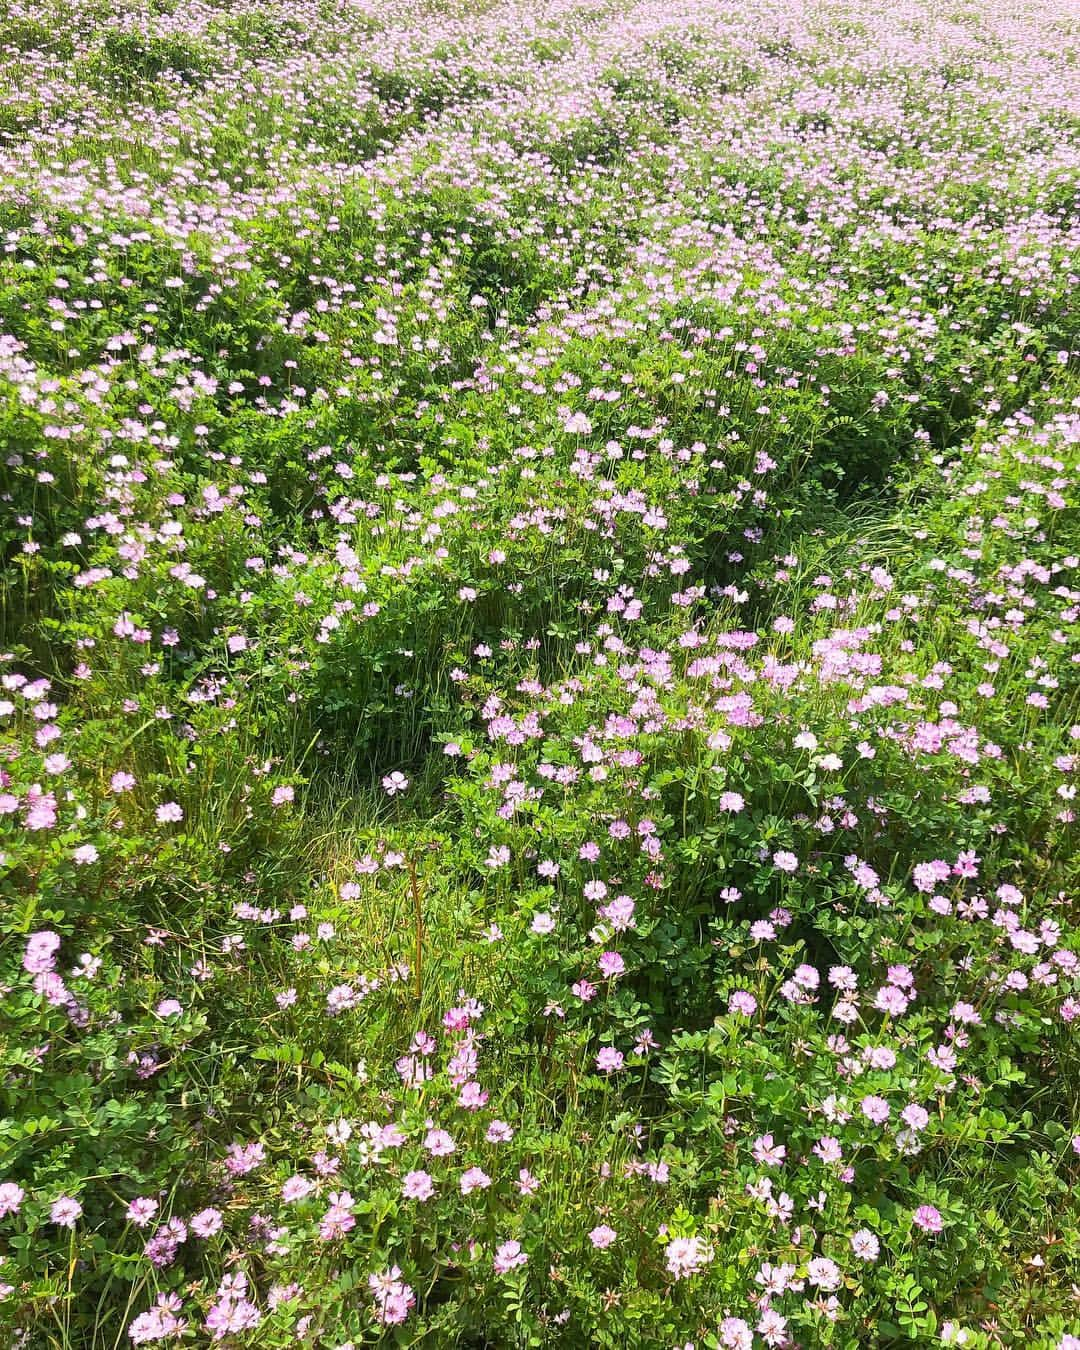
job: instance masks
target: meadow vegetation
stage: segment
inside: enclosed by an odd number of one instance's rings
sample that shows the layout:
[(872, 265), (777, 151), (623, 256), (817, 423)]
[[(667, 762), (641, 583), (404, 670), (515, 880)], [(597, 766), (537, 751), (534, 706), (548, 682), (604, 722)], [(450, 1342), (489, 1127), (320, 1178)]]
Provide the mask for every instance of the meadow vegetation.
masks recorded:
[(1080, 1350), (1080, 870), (1075, 799), (1080, 768), (1079, 14), (1064, 0), (618, 0), (9, 0), (0, 17), (0, 1324), (4, 1346), (49, 1350), (159, 1346), (841, 1348), (914, 1344)]

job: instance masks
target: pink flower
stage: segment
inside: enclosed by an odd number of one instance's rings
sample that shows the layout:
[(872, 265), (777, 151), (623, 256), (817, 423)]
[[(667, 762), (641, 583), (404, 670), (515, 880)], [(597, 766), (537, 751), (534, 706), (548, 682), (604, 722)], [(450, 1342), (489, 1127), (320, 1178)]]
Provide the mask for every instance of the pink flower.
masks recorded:
[(426, 1201), (432, 1198), (435, 1193), (435, 1188), (430, 1174), (423, 1170), (416, 1170), (406, 1173), (403, 1178), (402, 1194), (405, 1198)]
[(198, 1238), (207, 1239), (219, 1232), (223, 1226), (223, 1217), (219, 1209), (209, 1207), (194, 1215), (190, 1221), (190, 1229)]
[(22, 963), (27, 973), (38, 974), (52, 973), (55, 969), (56, 953), (62, 943), (57, 933), (47, 930), (32, 933), (28, 940)]
[(410, 1286), (401, 1281), (401, 1270), (395, 1265), (382, 1272), (368, 1276), (368, 1283), (373, 1295), (372, 1317), (383, 1325), (398, 1325), (405, 1321), (416, 1302), (415, 1293)]
[(595, 1248), (603, 1250), (609, 1247), (616, 1241), (617, 1235), (616, 1231), (607, 1225), (599, 1225), (589, 1232), (588, 1236), (590, 1241)]
[(473, 1167), (464, 1172), (460, 1179), (460, 1187), (462, 1195), (467, 1195), (478, 1189), (485, 1189), (491, 1185), (491, 1179), (480, 1167)]
[(145, 1227), (151, 1222), (159, 1207), (158, 1201), (148, 1197), (139, 1197), (130, 1202), (127, 1208), (127, 1219), (138, 1227)]
[(952, 868), (942, 860), (933, 861), (917, 864), (913, 870), (913, 879), (916, 889), (924, 893), (932, 892), (938, 884), (949, 879)]
[(448, 1156), (456, 1151), (456, 1146), (451, 1136), (444, 1130), (435, 1128), (429, 1130), (425, 1138), (424, 1146), (431, 1155), (437, 1157)]
[(525, 1265), (528, 1259), (527, 1255), (522, 1251), (520, 1244), (514, 1240), (502, 1242), (497, 1248), (493, 1260), (494, 1269), (497, 1276), (507, 1273), (512, 1269)]
[(479, 1110), (487, 1103), (489, 1095), (479, 1084), (473, 1080), (464, 1084), (458, 1096), (457, 1101), (459, 1105), (468, 1110)]
[(262, 1164), (265, 1159), (265, 1146), (259, 1142), (254, 1142), (244, 1145), (234, 1142), (227, 1147), (227, 1157), (225, 1161), (225, 1166), (230, 1175), (237, 1176), (246, 1175)]
[(610, 923), (614, 931), (619, 932), (624, 931), (634, 926), (634, 918), (635, 904), (631, 897), (621, 894), (599, 910), (600, 915)]
[(25, 1194), (24, 1189), (12, 1182), (0, 1183), (0, 1218), (19, 1213)]
[(155, 1306), (136, 1317), (128, 1328), (128, 1335), (134, 1345), (150, 1344), (159, 1341), (179, 1338), (187, 1328), (186, 1319), (176, 1317), (182, 1306), (179, 1296), (175, 1294), (159, 1294)]
[(156, 1267), (165, 1268), (172, 1264), (176, 1258), (179, 1245), (187, 1240), (188, 1229), (181, 1219), (173, 1218), (158, 1227), (153, 1237), (148, 1240), (144, 1247), (144, 1254)]
[(323, 1241), (332, 1241), (345, 1236), (357, 1223), (351, 1211), (355, 1202), (348, 1192), (331, 1192), (328, 1198), (330, 1202), (329, 1206), (320, 1222), (319, 1235)]
[(753, 1342), (753, 1331), (744, 1319), (736, 1317), (725, 1317), (720, 1323), (720, 1345), (726, 1350), (752, 1350)]
[(889, 1104), (879, 1096), (869, 1095), (860, 1101), (860, 1108), (867, 1119), (876, 1124), (883, 1124), (888, 1118), (890, 1114)]
[(901, 1113), (901, 1118), (910, 1129), (920, 1131), (926, 1127), (930, 1118), (928, 1112), (920, 1105), (913, 1103), (905, 1107)]
[(162, 824), (182, 821), (184, 813), (181, 807), (176, 802), (167, 802), (158, 806), (155, 811), (156, 820)]
[(929, 1205), (920, 1205), (913, 1214), (913, 1223), (919, 1228), (927, 1232), (935, 1234), (941, 1232), (944, 1226), (942, 1216), (936, 1207)]
[(900, 989), (891, 985), (885, 985), (878, 992), (875, 999), (875, 1009), (891, 1016), (900, 1016), (906, 1011), (909, 1001), (905, 993)]
[(624, 1055), (614, 1047), (607, 1046), (602, 1048), (597, 1054), (595, 1062), (598, 1070), (604, 1073), (610, 1074), (621, 1069), (624, 1063)]
[(753, 1145), (752, 1153), (755, 1161), (763, 1166), (778, 1166), (782, 1165), (786, 1156), (786, 1147), (781, 1144), (775, 1144), (772, 1134), (767, 1134), (758, 1138)]
[(606, 951), (600, 956), (598, 964), (601, 975), (605, 978), (612, 979), (622, 975), (625, 971), (625, 963), (623, 958), (619, 953), (612, 951)]
[(206, 1330), (212, 1333), (212, 1339), (218, 1341), (233, 1333), (237, 1333), (253, 1329), (258, 1326), (261, 1320), (261, 1314), (255, 1305), (242, 1295), (225, 1294), (209, 1308), (204, 1325)]
[(672, 1239), (665, 1249), (665, 1254), (667, 1269), (676, 1280), (690, 1277), (711, 1261), (711, 1254), (703, 1242), (696, 1237)]
[(810, 1284), (827, 1292), (835, 1291), (840, 1286), (842, 1279), (841, 1271), (837, 1265), (828, 1258), (819, 1257), (811, 1260), (807, 1268), (807, 1279)]
[(61, 1196), (51, 1204), (50, 1217), (51, 1222), (61, 1227), (73, 1228), (83, 1212), (81, 1204), (74, 1198), (67, 1196)]

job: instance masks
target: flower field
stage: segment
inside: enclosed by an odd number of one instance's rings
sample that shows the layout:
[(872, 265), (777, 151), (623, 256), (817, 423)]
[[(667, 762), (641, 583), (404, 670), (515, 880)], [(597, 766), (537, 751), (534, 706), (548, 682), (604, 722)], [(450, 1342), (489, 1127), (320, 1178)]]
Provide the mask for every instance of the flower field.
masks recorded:
[(0, 1345), (29, 1350), (119, 1350), (123, 1347), (592, 1347), (692, 1350), (930, 1345), (1080, 1350), (1080, 305), (1080, 12), (1066, 0), (539, 0), (9, 0), (0, 18)]

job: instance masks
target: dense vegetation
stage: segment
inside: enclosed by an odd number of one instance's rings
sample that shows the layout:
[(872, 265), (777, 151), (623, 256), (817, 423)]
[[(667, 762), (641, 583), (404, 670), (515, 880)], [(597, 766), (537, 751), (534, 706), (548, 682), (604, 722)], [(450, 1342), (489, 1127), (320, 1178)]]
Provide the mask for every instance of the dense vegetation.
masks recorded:
[(0, 21), (0, 1136), (0, 1338), (11, 1347), (110, 1350), (124, 1345), (578, 1347), (1080, 1346), (1080, 880), (1075, 799), (1080, 757), (1079, 15), (1064, 1), (541, 0), (9, 0)]

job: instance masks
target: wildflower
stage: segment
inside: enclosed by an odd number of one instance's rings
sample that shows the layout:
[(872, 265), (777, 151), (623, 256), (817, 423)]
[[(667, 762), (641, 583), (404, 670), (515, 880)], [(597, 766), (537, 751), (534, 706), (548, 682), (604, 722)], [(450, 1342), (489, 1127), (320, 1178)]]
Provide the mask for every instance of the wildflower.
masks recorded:
[(225, 1169), (234, 1177), (248, 1174), (265, 1161), (265, 1146), (257, 1141), (245, 1145), (235, 1142), (228, 1145)]
[(179, 1246), (187, 1239), (188, 1231), (182, 1220), (173, 1218), (160, 1226), (144, 1246), (144, 1254), (157, 1268), (166, 1268), (175, 1261)]
[(775, 1144), (772, 1134), (767, 1134), (758, 1138), (753, 1145), (752, 1153), (755, 1161), (761, 1164), (769, 1166), (778, 1166), (782, 1164), (786, 1156), (786, 1146)]
[(822, 1257), (811, 1259), (807, 1268), (807, 1279), (809, 1283), (825, 1292), (830, 1292), (840, 1287), (842, 1279), (840, 1269), (832, 1260)]
[(320, 1222), (319, 1229), (319, 1238), (324, 1241), (332, 1241), (343, 1237), (356, 1225), (356, 1220), (351, 1212), (354, 1204), (352, 1196), (347, 1192), (331, 1192), (328, 1198), (330, 1203)]
[(765, 1308), (756, 1326), (757, 1331), (768, 1347), (779, 1347), (787, 1344), (787, 1320), (773, 1308)]
[(19, 1213), (25, 1194), (24, 1189), (12, 1182), (0, 1183), (0, 1218)]
[(55, 955), (61, 944), (61, 939), (57, 934), (48, 930), (44, 930), (30, 934), (23, 959), (23, 969), (30, 973), (37, 974), (49, 973), (55, 970)]
[(139, 1197), (130, 1202), (126, 1211), (128, 1220), (138, 1227), (145, 1227), (151, 1222), (159, 1207), (158, 1201), (149, 1197)]
[(923, 1130), (929, 1122), (929, 1113), (920, 1105), (913, 1103), (905, 1107), (901, 1112), (901, 1118), (910, 1129), (917, 1131)]
[(460, 1178), (460, 1189), (463, 1196), (469, 1194), (478, 1189), (487, 1189), (491, 1184), (491, 1179), (480, 1167), (472, 1167), (464, 1172)]
[(300, 1175), (294, 1175), (285, 1182), (281, 1189), (281, 1199), (287, 1203), (295, 1203), (307, 1197), (315, 1188), (314, 1182)]
[(598, 963), (601, 975), (605, 978), (610, 979), (616, 978), (625, 972), (625, 961), (619, 953), (612, 951), (606, 951), (600, 957)]
[(411, 1310), (415, 1307), (416, 1299), (413, 1289), (401, 1279), (402, 1272), (398, 1266), (392, 1266), (383, 1272), (369, 1276), (368, 1284), (373, 1296), (372, 1317), (383, 1326), (399, 1325), (406, 1321)]
[(603, 1250), (609, 1247), (616, 1241), (617, 1235), (616, 1231), (607, 1225), (599, 1225), (591, 1230), (588, 1235), (589, 1240), (595, 1248)]
[(255, 1329), (260, 1324), (261, 1315), (257, 1307), (241, 1293), (228, 1293), (222, 1294), (219, 1290), (219, 1297), (210, 1307), (205, 1318), (204, 1327), (215, 1341), (223, 1339), (228, 1335)]
[(474, 1111), (482, 1108), (488, 1102), (489, 1094), (475, 1081), (469, 1081), (462, 1086), (456, 1102), (465, 1109)]
[(162, 824), (179, 822), (183, 819), (184, 813), (181, 807), (176, 802), (166, 802), (158, 806), (155, 811), (155, 819)]
[(190, 1220), (190, 1229), (198, 1238), (207, 1239), (221, 1231), (223, 1226), (223, 1216), (217, 1208), (209, 1207), (195, 1214)]
[(62, 1196), (53, 1202), (50, 1208), (50, 1221), (61, 1227), (73, 1228), (83, 1212), (81, 1204), (74, 1197)]
[(155, 1306), (135, 1317), (128, 1329), (128, 1335), (134, 1345), (143, 1345), (181, 1337), (187, 1328), (187, 1320), (177, 1316), (183, 1306), (179, 1296), (173, 1293), (159, 1294)]
[(880, 1245), (876, 1236), (869, 1229), (860, 1229), (850, 1239), (851, 1248), (856, 1257), (867, 1262), (875, 1261), (879, 1255)]
[(456, 1146), (451, 1136), (445, 1130), (434, 1128), (429, 1130), (425, 1137), (424, 1146), (428, 1152), (437, 1157), (449, 1156), (455, 1151)]
[(883, 1124), (890, 1114), (889, 1104), (880, 1096), (870, 1095), (860, 1101), (860, 1108), (867, 1119), (876, 1124)]
[(616, 1072), (622, 1068), (624, 1063), (624, 1055), (614, 1047), (606, 1046), (599, 1051), (595, 1060), (597, 1069), (604, 1073), (609, 1074)]
[(665, 1248), (666, 1267), (675, 1280), (687, 1278), (698, 1272), (711, 1260), (711, 1253), (704, 1243), (697, 1237), (673, 1239)]
[(757, 1000), (753, 994), (745, 990), (736, 990), (728, 998), (728, 1012), (734, 1015), (749, 1017), (757, 1010)]
[(399, 771), (395, 771), (382, 778), (382, 787), (390, 797), (406, 792), (409, 786), (409, 779)]
[(509, 1240), (500, 1244), (496, 1249), (493, 1261), (494, 1272), (498, 1275), (505, 1274), (515, 1268), (525, 1265), (528, 1259), (527, 1255), (522, 1251), (520, 1244), (514, 1240)]
[(941, 1214), (934, 1206), (926, 1204), (918, 1207), (914, 1212), (912, 1217), (914, 1225), (923, 1230), (933, 1234), (940, 1233), (944, 1226)]
[(752, 1350), (753, 1340), (753, 1332), (749, 1325), (744, 1319), (736, 1317), (726, 1317), (721, 1321), (719, 1331), (720, 1345), (727, 1350)]
[(361, 996), (357, 989), (348, 984), (341, 984), (333, 987), (328, 993), (326, 1000), (326, 1010), (331, 1017), (356, 1008), (361, 1001)]
[(432, 1198), (436, 1191), (430, 1174), (422, 1170), (415, 1170), (405, 1174), (402, 1185), (402, 1194), (404, 1198), (426, 1201)]
[(875, 998), (875, 1008), (890, 1016), (900, 1016), (907, 1010), (909, 1000), (901, 989), (887, 984), (879, 990)]

